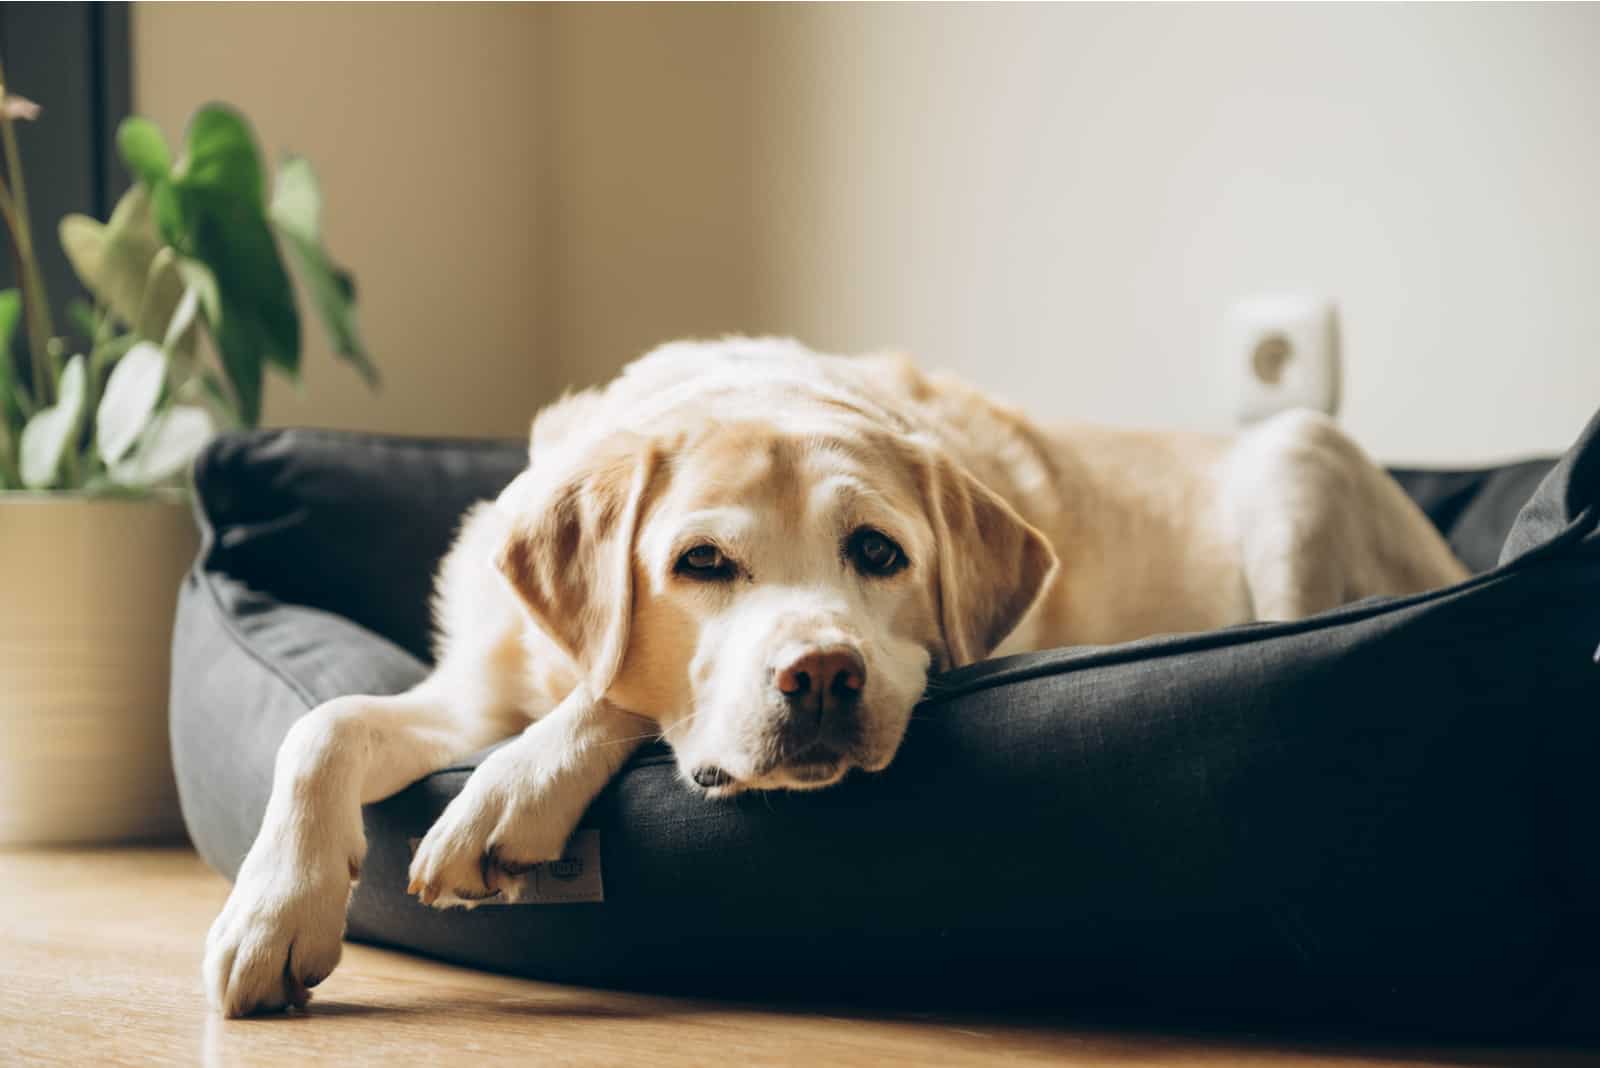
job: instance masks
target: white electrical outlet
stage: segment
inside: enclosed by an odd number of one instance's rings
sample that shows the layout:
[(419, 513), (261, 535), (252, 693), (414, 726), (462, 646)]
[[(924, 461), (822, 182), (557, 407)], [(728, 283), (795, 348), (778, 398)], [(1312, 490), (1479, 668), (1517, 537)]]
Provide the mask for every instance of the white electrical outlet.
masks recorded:
[(1248, 297), (1235, 303), (1227, 316), (1223, 356), (1229, 400), (1237, 423), (1247, 424), (1291, 408), (1304, 407), (1335, 415), (1342, 395), (1339, 332), (1336, 307), (1331, 299), (1306, 295), (1272, 294)]

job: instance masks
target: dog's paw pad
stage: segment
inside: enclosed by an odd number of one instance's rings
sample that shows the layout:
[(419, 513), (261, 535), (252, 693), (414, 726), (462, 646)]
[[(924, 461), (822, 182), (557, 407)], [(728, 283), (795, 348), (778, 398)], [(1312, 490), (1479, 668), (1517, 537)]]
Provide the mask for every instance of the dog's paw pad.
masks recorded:
[(539, 852), (537, 842), (530, 851), (523, 842), (508, 850), (498, 838), (505, 827), (538, 826), (537, 820), (507, 818), (507, 807), (495, 791), (474, 791), (469, 783), (469, 789), (456, 798), (416, 846), (409, 871), (408, 891), (424, 904), (439, 908), (470, 907), (480, 903), (517, 901), (523, 876), (541, 861), (521, 859), (529, 852)]
[[(349, 888), (342, 878), (321, 880), (299, 866), (297, 879), (284, 875), (297, 870), (293, 864), (251, 866), (248, 862), (222, 910), (208, 933), (201, 975), (206, 994), (213, 1007), (229, 1018), (290, 1008), (304, 1008), (310, 999), (310, 989), (325, 979), (339, 962)], [(342, 877), (346, 868), (342, 863), (333, 869)]]

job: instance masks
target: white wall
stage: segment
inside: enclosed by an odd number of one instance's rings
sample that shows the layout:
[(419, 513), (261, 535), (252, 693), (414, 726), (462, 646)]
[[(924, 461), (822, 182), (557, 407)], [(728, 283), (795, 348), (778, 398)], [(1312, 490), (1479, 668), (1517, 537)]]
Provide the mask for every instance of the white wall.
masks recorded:
[[(649, 344), (686, 333), (782, 331), (837, 350), (899, 344), (1013, 397), (1042, 417), (1196, 426), (1225, 426), (1227, 410), (1215, 387), (1221, 319), (1235, 297), (1280, 289), (1313, 290), (1341, 302), (1347, 363), (1344, 421), (1382, 459), (1469, 462), (1563, 448), (1600, 401), (1600, 15), (1596, 6), (571, 6), (495, 15), (480, 8), (139, 8), (139, 98), (171, 117), (206, 96), (233, 95), (273, 134), (328, 162), (334, 245), (362, 274), (375, 346), (410, 401), (390, 411), (341, 386), (322, 403), (320, 380), (300, 406), (278, 393), (268, 415), (496, 433), (535, 398), (603, 378)], [(170, 28), (242, 26), (217, 55), (162, 45)], [(415, 219), (408, 209), (432, 193), (452, 214)], [(312, 62), (281, 92), (277, 73), (309, 49)], [(415, 134), (447, 161), (421, 162), (402, 146)], [(430, 409), (424, 374), (434, 374), (448, 411)]]
[[(601, 378), (634, 349), (686, 325), (669, 311), (630, 304), (662, 288), (712, 303), (723, 279), (693, 275), (719, 235), (685, 236), (677, 222), (699, 210), (752, 221), (728, 252), (749, 259), (749, 276), (724, 289), (724, 327), (790, 332), (836, 350), (898, 343), (1012, 396), (1041, 416), (1197, 426), (1226, 426), (1229, 411), (1215, 386), (1221, 319), (1234, 298), (1259, 291), (1305, 288), (1341, 302), (1347, 365), (1344, 422), (1382, 458), (1465, 462), (1563, 448), (1600, 401), (1600, 7), (1035, 6), (927, 7), (890, 5), (774, 8), (688, 42), (614, 11), (570, 10), (568, 21), (590, 34), (587, 80), (620, 80), (627, 106), (601, 106), (583, 92), (565, 98), (556, 119), (606, 138), (588, 168), (622, 177), (621, 187), (580, 190), (564, 242), (600, 268), (569, 275), (567, 285), (608, 299), (558, 331), (567, 366)], [(697, 85), (755, 101), (754, 113), (696, 112), (671, 105)], [(669, 142), (681, 130), (703, 156), (669, 161), (670, 182), (636, 145)], [(634, 222), (621, 237), (580, 221), (616, 203)], [(684, 177), (695, 169), (716, 180), (702, 198)]]

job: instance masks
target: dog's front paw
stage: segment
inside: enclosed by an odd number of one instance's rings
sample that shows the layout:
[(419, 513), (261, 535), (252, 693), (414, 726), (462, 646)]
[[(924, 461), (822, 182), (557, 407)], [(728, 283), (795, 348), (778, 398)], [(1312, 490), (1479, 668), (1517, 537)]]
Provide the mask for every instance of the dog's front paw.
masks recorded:
[(489, 901), (503, 903), (517, 900), (524, 874), (537, 864), (560, 857), (575, 816), (565, 820), (558, 813), (560, 806), (546, 805), (536, 777), (523, 778), (514, 770), (487, 761), (472, 777), (420, 842), (410, 867), (408, 890), (426, 904), (438, 907), (470, 907)]
[(251, 850), (222, 911), (208, 932), (202, 974), (206, 993), (212, 1005), (228, 1018), (306, 1005), (312, 988), (325, 979), (339, 961), (351, 884), (358, 860), (338, 854), (314, 860), (273, 850)]

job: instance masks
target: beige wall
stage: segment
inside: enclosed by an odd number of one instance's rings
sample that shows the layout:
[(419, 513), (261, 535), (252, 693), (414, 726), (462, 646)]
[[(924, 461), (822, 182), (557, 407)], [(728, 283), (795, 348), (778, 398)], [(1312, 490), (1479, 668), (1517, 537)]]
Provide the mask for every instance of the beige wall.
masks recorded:
[(753, 141), (765, 118), (759, 108), (765, 89), (754, 42), (767, 16), (751, 5), (551, 6), (544, 27), (548, 71), (547, 156), (551, 163), (542, 236), (546, 278), (543, 348), (554, 382), (586, 384), (603, 379), (633, 355), (673, 337), (770, 330), (758, 301), (767, 282), (761, 265), (771, 233)]
[[(1600, 400), (1600, 127), (1591, 114), (1600, 94), (1600, 10), (1593, 7), (1285, 7), (926, 7), (180, 8), (140, 6), (136, 18), (138, 103), (170, 127), (203, 96), (226, 95), (247, 108), (274, 144), (286, 138), (321, 162), (329, 187), (332, 240), (365, 283), (367, 324), (392, 386), (377, 403), (316, 352), (304, 400), (274, 394), (271, 418), (465, 432), (518, 430), (536, 398), (600, 379), (651, 343), (690, 332), (781, 331), (836, 350), (900, 344), (1008, 394), (1042, 416), (1222, 427), (1218, 340), (1227, 305), (1244, 294), (1288, 288), (1323, 293), (1341, 302), (1347, 365), (1344, 421), (1383, 458), (1466, 462), (1563, 447)], [(414, 207), (445, 193), (448, 214)], [(431, 151), (395, 151), (422, 138)]]
[(191, 110), (209, 99), (227, 100), (249, 114), (271, 160), (290, 150), (313, 160), (324, 185), (328, 246), (359, 278), (362, 328), (386, 379), (381, 393), (371, 394), (352, 371), (332, 357), (317, 323), (307, 321), (303, 390), (276, 380), (268, 390), (264, 421), (432, 434), (521, 435), (544, 392), (535, 355), (538, 312), (536, 207), (538, 92), (538, 9), (518, 6), (138, 4), (133, 11), (134, 107), (158, 121), (175, 143)]

